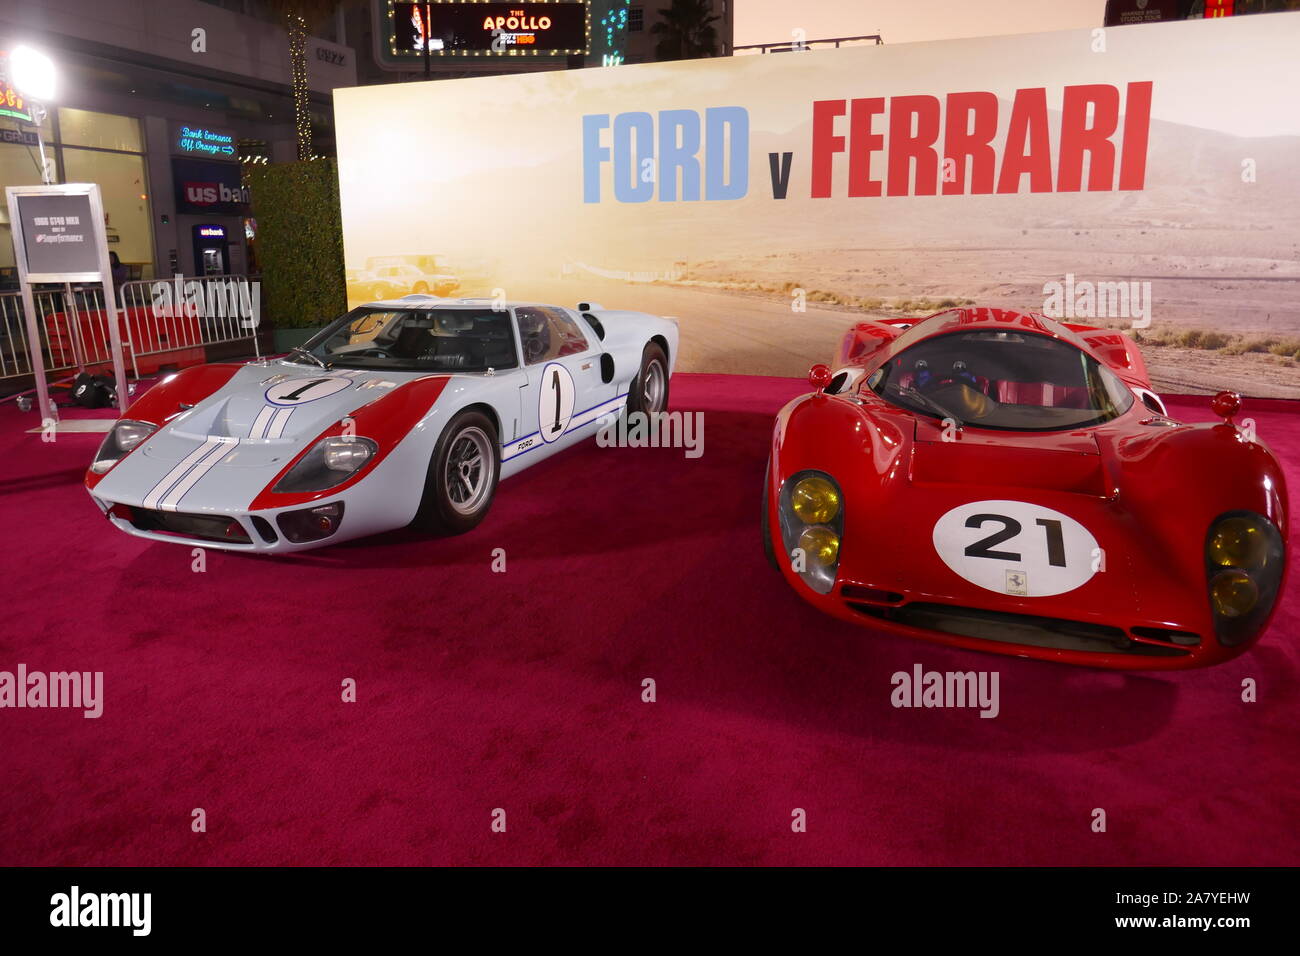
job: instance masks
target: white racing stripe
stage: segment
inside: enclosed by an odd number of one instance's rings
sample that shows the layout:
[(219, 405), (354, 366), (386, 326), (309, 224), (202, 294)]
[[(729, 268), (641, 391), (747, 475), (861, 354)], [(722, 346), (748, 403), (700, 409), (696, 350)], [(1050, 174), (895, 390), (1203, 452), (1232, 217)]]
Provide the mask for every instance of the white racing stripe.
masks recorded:
[(251, 426), (248, 438), (280, 438), (294, 410), (292, 407), (281, 407), (266, 405), (259, 412)]
[(277, 410), (275, 407), (265, 404), (259, 412), (251, 426), (249, 433), (249, 437), (254, 438), (264, 437), (266, 429)]
[(280, 438), (294, 410), (293, 408), (281, 408), (276, 411), (270, 424), (266, 430), (264, 437), (269, 438)]
[(214, 453), (221, 447), (222, 442), (216, 438), (209, 438), (172, 469), (157, 483), (153, 487), (143, 500), (142, 507), (149, 509), (157, 509), (162, 498), (171, 488), (184, 478), (189, 471), (200, 463), (205, 457)]
[(159, 500), (159, 510), (177, 511), (181, 500), (192, 487), (214, 467), (235, 451), (239, 444), (239, 439), (223, 438), (211, 439), (217, 443), (213, 453), (203, 458), (176, 484)]

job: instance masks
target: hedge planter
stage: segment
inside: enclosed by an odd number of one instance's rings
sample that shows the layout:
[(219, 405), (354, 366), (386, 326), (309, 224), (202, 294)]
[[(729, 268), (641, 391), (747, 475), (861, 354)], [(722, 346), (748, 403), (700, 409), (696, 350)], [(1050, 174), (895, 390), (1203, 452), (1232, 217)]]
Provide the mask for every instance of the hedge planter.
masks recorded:
[(281, 347), (281, 331), (320, 326), (322, 318), (341, 315), (347, 308), (342, 236), (336, 167), (334, 160), (322, 160), (252, 167), (248, 175), (257, 227), (257, 253), (263, 285), (263, 309), (275, 320), (277, 349)]

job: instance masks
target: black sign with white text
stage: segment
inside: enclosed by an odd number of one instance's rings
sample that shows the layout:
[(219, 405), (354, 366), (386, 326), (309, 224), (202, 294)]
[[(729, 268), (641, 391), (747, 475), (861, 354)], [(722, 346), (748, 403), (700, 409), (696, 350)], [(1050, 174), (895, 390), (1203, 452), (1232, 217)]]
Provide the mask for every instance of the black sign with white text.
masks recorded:
[(95, 243), (95, 230), (90, 196), (83, 194), (67, 195), (27, 195), (17, 197), (17, 206), (20, 219), (27, 270), (30, 274), (73, 274), (98, 273), (100, 266), (100, 252)]

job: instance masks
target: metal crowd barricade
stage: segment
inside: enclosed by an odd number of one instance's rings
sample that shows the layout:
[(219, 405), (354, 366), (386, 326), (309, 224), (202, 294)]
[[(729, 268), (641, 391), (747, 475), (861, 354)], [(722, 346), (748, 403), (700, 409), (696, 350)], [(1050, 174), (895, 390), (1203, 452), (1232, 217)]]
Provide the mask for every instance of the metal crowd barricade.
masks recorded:
[[(122, 283), (117, 294), (122, 344), (136, 379), (141, 375), (141, 359), (166, 355), (194, 364), (204, 362), (204, 347), (250, 339), (253, 353), (259, 355), (254, 295), (256, 289), (246, 276), (224, 275), (161, 280), (141, 280)], [(108, 324), (101, 286), (51, 288), (33, 291), (47, 372), (56, 373), (111, 365), (112, 357)], [(0, 381), (32, 375), (21, 292), (0, 292)]]

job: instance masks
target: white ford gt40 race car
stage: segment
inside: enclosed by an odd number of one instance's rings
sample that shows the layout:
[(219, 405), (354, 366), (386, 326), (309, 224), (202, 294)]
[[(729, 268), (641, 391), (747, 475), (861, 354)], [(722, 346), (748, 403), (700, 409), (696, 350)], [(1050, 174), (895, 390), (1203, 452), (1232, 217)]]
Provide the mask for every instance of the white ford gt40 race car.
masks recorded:
[(85, 479), (95, 503), (119, 529), (141, 537), (249, 552), (297, 551), (408, 525), (447, 535), (468, 531), (484, 519), (499, 480), (586, 438), (623, 412), (663, 412), (679, 340), (674, 321), (583, 303), (575, 310), (546, 305), (412, 295), (358, 307), (282, 359), (244, 364), (215, 364), (184, 369), (146, 392), (107, 435)]

